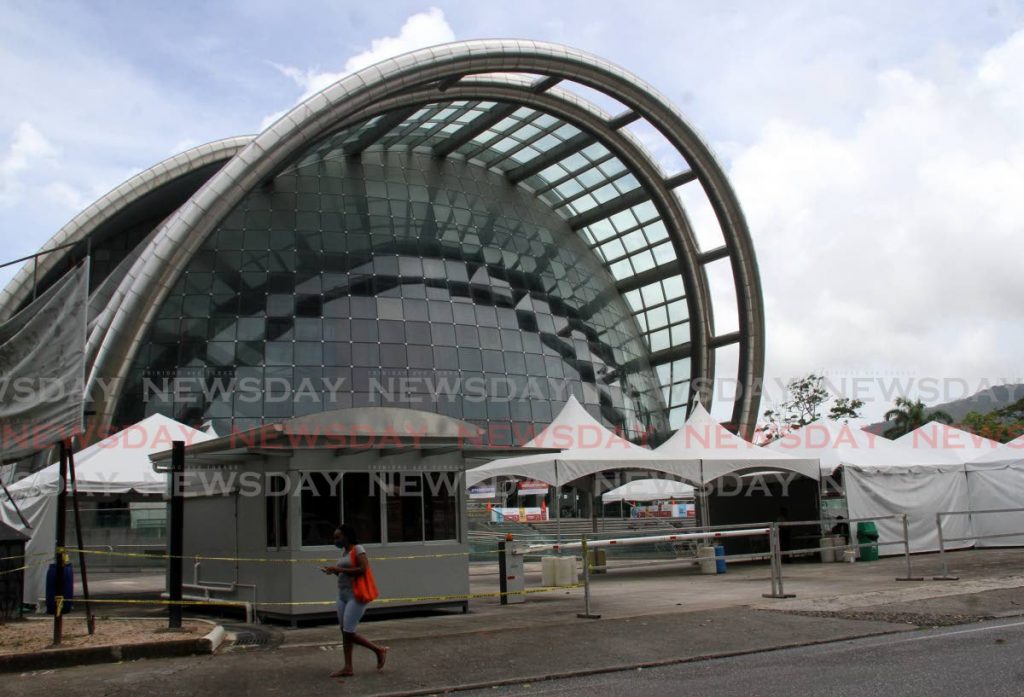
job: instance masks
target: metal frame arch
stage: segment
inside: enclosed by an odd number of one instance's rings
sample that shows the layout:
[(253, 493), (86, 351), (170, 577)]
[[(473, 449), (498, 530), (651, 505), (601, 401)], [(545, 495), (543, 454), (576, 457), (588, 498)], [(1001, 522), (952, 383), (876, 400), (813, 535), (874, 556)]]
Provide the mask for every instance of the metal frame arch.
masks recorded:
[[(677, 253), (679, 269), (686, 285), (691, 327), (691, 375), (703, 378), (713, 375), (714, 360), (710, 345), (713, 323), (713, 312), (707, 275), (702, 265), (696, 263), (699, 253), (689, 220), (679, 200), (667, 186), (660, 170), (641, 144), (629, 132), (609, 127), (609, 116), (570, 91), (555, 95), (555, 90), (535, 94), (516, 86), (518, 81), (495, 81), (475, 80), (471, 86), (453, 85), (440, 95), (429, 89), (405, 91), (378, 104), (373, 114), (363, 113), (353, 115), (341, 128), (357, 124), (374, 115), (396, 109), (425, 106), (441, 99), (487, 99), (530, 107), (555, 116), (591, 134), (619, 158), (638, 179), (656, 206), (668, 229), (673, 232), (670, 236)], [(696, 394), (691, 390), (690, 401)]]
[[(691, 163), (717, 213), (729, 249), (752, 254), (731, 255), (743, 333), (747, 344), (741, 354), (741, 384), (750, 385), (763, 358), (763, 315), (759, 295), (759, 280), (745, 223), (735, 198), (711, 153), (682, 117), (645, 83), (612, 64), (579, 51), (551, 44), (515, 41), (476, 41), (444, 45), (411, 53), (374, 65), (342, 80), (297, 106), (248, 145), (161, 227), (149, 255), (137, 263), (129, 275), (135, 283), (122, 289), (124, 300), (113, 321), (90, 376), (90, 383), (103, 375), (114, 383), (97, 405), (98, 419), (108, 423), (113, 411), (111, 395), (117, 396), (138, 346), (173, 282), (215, 225), (253, 188), (307, 145), (329, 133), (349, 117), (405, 90), (433, 84), (439, 95), (444, 95), (465, 76), (499, 72), (525, 72), (578, 82), (599, 91), (631, 108), (662, 132), (674, 146), (689, 144), (694, 150), (680, 149), (680, 154)], [(752, 427), (757, 405), (749, 393), (733, 407), (742, 428)], [(758, 293), (753, 303), (746, 303), (746, 293)]]

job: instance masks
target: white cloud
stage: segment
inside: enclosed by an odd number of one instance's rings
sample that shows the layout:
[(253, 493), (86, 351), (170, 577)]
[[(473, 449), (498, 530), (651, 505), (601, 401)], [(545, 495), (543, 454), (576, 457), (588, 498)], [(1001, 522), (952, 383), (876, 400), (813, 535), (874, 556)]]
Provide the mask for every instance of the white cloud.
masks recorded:
[[(397, 35), (371, 39), (370, 48), (349, 58), (340, 71), (313, 69), (302, 69), (290, 66), (274, 65), (280, 72), (294, 81), (303, 91), (295, 103), (300, 103), (350, 74), (392, 57), (430, 46), (454, 41), (456, 37), (442, 10), (435, 7), (408, 17)], [(263, 130), (288, 111), (284, 110), (264, 117), (259, 129)]]
[(15, 129), (8, 148), (0, 160), (0, 205), (12, 205), (21, 199), (25, 190), (24, 177), (29, 174), (33, 168), (46, 164), (55, 160), (59, 153), (58, 149), (30, 122), (21, 122)]
[(940, 82), (903, 69), (879, 72), (869, 101), (853, 128), (839, 133), (802, 124), (794, 119), (777, 119), (764, 126), (758, 141), (733, 157), (731, 173), (757, 243), (768, 313), (768, 373), (777, 376), (794, 376), (825, 368), (884, 371), (895, 365), (927, 377), (1022, 375), (1017, 326), (1024, 318), (1024, 277), (1020, 272), (1024, 219), (1024, 77), (1018, 67), (1024, 63), (1024, 30), (988, 52), (973, 67)]

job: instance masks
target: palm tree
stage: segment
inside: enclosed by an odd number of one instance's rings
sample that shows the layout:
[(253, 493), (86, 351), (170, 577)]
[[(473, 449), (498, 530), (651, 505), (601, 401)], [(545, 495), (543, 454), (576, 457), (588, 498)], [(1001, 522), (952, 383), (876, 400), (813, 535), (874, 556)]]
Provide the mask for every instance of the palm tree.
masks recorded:
[(948, 425), (952, 424), (953, 418), (946, 412), (939, 410), (933, 410), (926, 413), (927, 407), (920, 400), (912, 401), (908, 398), (898, 397), (895, 401), (894, 408), (885, 413), (884, 418), (894, 423), (892, 427), (886, 430), (884, 434), (888, 439), (894, 439), (912, 431), (929, 422), (937, 422)]

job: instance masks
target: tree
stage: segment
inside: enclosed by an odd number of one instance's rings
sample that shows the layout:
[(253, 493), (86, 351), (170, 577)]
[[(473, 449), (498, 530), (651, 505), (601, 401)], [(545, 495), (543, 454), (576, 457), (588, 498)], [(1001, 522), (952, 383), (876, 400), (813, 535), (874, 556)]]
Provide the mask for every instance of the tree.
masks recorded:
[(845, 397), (837, 397), (829, 411), (828, 418), (834, 421), (844, 421), (861, 417), (860, 410), (865, 405), (862, 400)]
[(900, 397), (895, 399), (894, 408), (885, 413), (884, 418), (895, 424), (884, 432), (885, 438), (894, 439), (913, 431), (927, 423), (936, 422), (948, 425), (953, 423), (952, 417), (946, 412), (939, 410), (928, 411), (927, 406), (920, 400), (912, 401), (908, 398)]
[(1024, 434), (1024, 405), (1019, 400), (1017, 403), (986, 413), (972, 411), (965, 416), (960, 425), (963, 429), (981, 436), (1004, 443), (1008, 442)]
[[(765, 422), (761, 430), (762, 439), (769, 442), (783, 436), (790, 431), (798, 429), (820, 419), (820, 409), (831, 397), (824, 385), (824, 377), (813, 374), (792, 380), (787, 385), (788, 399), (780, 404), (777, 410), (765, 410), (763, 417)], [(828, 418), (832, 420), (859, 418), (859, 411), (863, 406), (863, 401), (844, 397), (838, 397), (828, 412)]]

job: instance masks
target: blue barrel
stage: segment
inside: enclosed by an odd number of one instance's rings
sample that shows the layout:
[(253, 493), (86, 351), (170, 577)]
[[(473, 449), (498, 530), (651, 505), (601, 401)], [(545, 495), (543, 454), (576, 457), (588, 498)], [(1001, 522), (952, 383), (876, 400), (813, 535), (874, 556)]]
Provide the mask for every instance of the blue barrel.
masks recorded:
[(724, 545), (715, 545), (716, 569), (716, 574), (724, 574), (727, 570), (727, 566), (725, 556), (726, 551)]
[[(64, 599), (62, 610), (62, 615), (70, 612), (73, 608), (73, 604), (71, 600), (74, 594), (74, 576), (73, 567), (70, 563), (63, 566), (63, 591), (61, 594)], [(56, 612), (56, 564), (50, 564), (47, 571), (46, 580), (46, 610), (47, 614), (54, 615)]]

